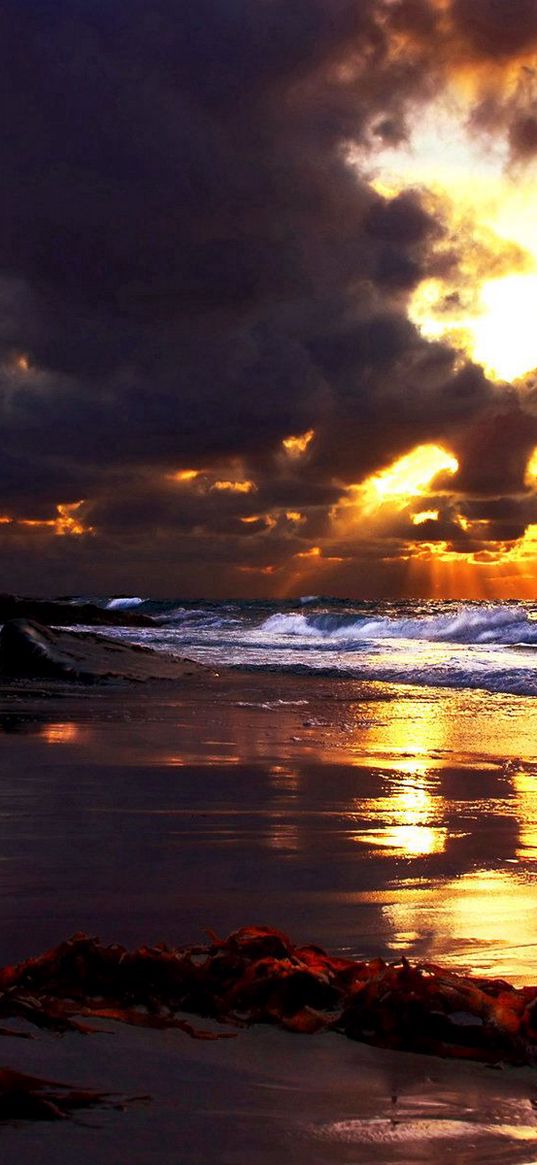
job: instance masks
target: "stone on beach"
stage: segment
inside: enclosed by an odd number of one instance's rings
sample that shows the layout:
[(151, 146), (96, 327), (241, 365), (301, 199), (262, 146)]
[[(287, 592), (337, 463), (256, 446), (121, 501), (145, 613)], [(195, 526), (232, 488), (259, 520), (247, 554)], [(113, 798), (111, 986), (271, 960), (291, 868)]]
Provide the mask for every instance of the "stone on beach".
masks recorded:
[(5, 623), (0, 633), (0, 674), (11, 677), (44, 678), (89, 683), (110, 679), (122, 679), (138, 681), (156, 679), (181, 679), (187, 676), (210, 676), (211, 670), (196, 662), (168, 655), (139, 645), (126, 644), (92, 632), (74, 632), (46, 627), (30, 619), (14, 619)]

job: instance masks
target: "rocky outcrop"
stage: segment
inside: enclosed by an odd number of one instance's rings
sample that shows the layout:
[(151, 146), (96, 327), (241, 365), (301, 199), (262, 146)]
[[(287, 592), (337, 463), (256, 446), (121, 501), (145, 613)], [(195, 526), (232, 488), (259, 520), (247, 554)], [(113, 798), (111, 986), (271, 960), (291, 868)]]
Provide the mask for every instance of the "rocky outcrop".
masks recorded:
[(74, 632), (49, 628), (29, 619), (15, 619), (5, 623), (0, 633), (0, 674), (8, 677), (57, 679), (86, 683), (93, 683), (109, 679), (121, 679), (138, 681), (156, 679), (182, 679), (188, 676), (211, 676), (210, 670), (195, 662), (167, 655), (143, 646), (126, 644), (91, 632)]
[(92, 603), (80, 603), (26, 598), (7, 594), (0, 594), (0, 624), (9, 620), (22, 618), (36, 620), (40, 623), (57, 626), (87, 625), (130, 626), (149, 627), (154, 625), (154, 620), (149, 616), (138, 614), (122, 609), (104, 609)]

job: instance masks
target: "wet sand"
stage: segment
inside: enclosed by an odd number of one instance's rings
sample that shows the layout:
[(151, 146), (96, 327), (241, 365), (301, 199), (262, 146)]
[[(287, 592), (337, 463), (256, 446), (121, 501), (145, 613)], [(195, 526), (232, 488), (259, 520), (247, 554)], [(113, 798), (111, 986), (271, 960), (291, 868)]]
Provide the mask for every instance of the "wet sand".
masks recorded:
[[(521, 698), (326, 680), (231, 675), (180, 686), (174, 684), (77, 690), (65, 685), (11, 685), (0, 690), (0, 963), (22, 958), (82, 929), (129, 945), (162, 940), (179, 944), (195, 942), (207, 926), (223, 933), (246, 923), (270, 924), (339, 953), (430, 958), (476, 972), (504, 976), (518, 984), (537, 981), (537, 761), (533, 701)], [(181, 1033), (144, 1032), (116, 1027), (114, 1035), (3, 1041), (3, 1062), (27, 1071), (127, 1093), (151, 1093), (153, 1101), (125, 1111), (87, 1114), (83, 1123), (1, 1129), (5, 1161), (63, 1163), (73, 1161), (243, 1164), (253, 1162), (431, 1162), (449, 1150), (459, 1162), (532, 1162), (537, 1157), (536, 1073), (526, 1070), (497, 1070), (369, 1049), (334, 1035), (299, 1037), (259, 1027), (217, 1044), (194, 1043)]]

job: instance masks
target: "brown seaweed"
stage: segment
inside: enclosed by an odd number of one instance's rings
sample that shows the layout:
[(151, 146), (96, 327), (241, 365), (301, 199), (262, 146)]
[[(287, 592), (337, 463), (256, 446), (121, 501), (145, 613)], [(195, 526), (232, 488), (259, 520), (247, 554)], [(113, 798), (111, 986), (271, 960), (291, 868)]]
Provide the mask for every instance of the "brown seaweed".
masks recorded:
[[(129, 950), (79, 934), (45, 953), (0, 970), (0, 1020), (25, 1020), (29, 1025), (61, 1034), (72, 1031), (85, 1035), (105, 1030), (94, 1021), (118, 1022), (157, 1029), (176, 1028), (193, 1038), (211, 1040), (235, 1037), (240, 1026), (271, 1023), (289, 1032), (306, 1035), (329, 1030), (378, 1047), (484, 1062), (517, 1065), (537, 1065), (537, 986), (517, 988), (502, 980), (461, 975), (431, 963), (387, 962), (379, 958), (367, 961), (331, 956), (317, 946), (295, 946), (283, 932), (267, 927), (243, 927), (222, 940), (211, 932), (207, 945), (176, 948), (161, 945)], [(80, 1109), (102, 1104), (120, 1107), (107, 1093), (71, 1087), (0, 1068), (0, 1120), (60, 1120)], [(185, 1018), (185, 1013), (207, 1019), (214, 1027), (201, 1029)], [(1, 1026), (0, 1035), (28, 1037), (28, 1032)]]
[[(244, 927), (222, 940), (212, 933), (208, 945), (180, 948), (162, 945), (129, 951), (120, 945), (107, 946), (84, 935), (77, 935), (46, 953), (0, 970), (0, 1019), (23, 1018), (31, 1024), (61, 1033), (73, 1030), (86, 1034), (96, 1029), (85, 1020), (109, 1020), (155, 1028), (176, 1027), (197, 1039), (229, 1038), (237, 1032), (221, 1031), (222, 1025), (237, 1027), (259, 1023), (273, 1024), (291, 1032), (307, 1034), (328, 1030), (380, 1047), (488, 1062), (531, 1064), (537, 1063), (537, 987), (516, 988), (505, 982), (461, 975), (429, 963), (361, 961), (331, 956), (317, 946), (295, 946), (283, 932), (267, 927)], [(201, 1030), (183, 1018), (187, 1013), (218, 1022), (219, 1030)]]

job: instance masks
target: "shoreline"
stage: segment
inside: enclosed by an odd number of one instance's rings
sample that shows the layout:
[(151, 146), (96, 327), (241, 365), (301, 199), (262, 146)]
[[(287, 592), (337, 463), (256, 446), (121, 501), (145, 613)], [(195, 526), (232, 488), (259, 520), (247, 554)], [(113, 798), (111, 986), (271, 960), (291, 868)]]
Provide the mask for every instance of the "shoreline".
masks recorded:
[[(21, 960), (81, 930), (130, 947), (164, 941), (179, 946), (202, 940), (206, 929), (228, 932), (246, 924), (268, 924), (348, 957), (423, 958), (458, 970), (508, 978), (518, 985), (537, 980), (534, 914), (537, 841), (537, 765), (532, 698), (231, 671), (178, 683), (77, 685), (41, 681), (0, 684), (0, 965)], [(125, 1094), (151, 1093), (152, 1103), (120, 1113), (88, 1113), (83, 1127), (3, 1129), (7, 1153), (23, 1165), (62, 1165), (84, 1151), (99, 1165), (127, 1159), (130, 1165), (176, 1165), (178, 1143), (185, 1165), (232, 1163), (236, 1152), (257, 1165), (278, 1165), (291, 1149), (297, 1165), (346, 1165), (358, 1155), (361, 1163), (430, 1160), (422, 1154), (464, 1147), (465, 1163), (520, 1165), (537, 1146), (533, 1108), (534, 1073), (517, 1069), (502, 1073), (406, 1053), (390, 1053), (322, 1036), (301, 1037), (258, 1028), (216, 1045), (194, 1042), (180, 1032), (135, 1032), (101, 1021), (116, 1034), (87, 1040), (75, 1033), (31, 1041), (9, 1040), (4, 1060), (22, 1071)], [(390, 1121), (395, 1090), (397, 1126)]]

